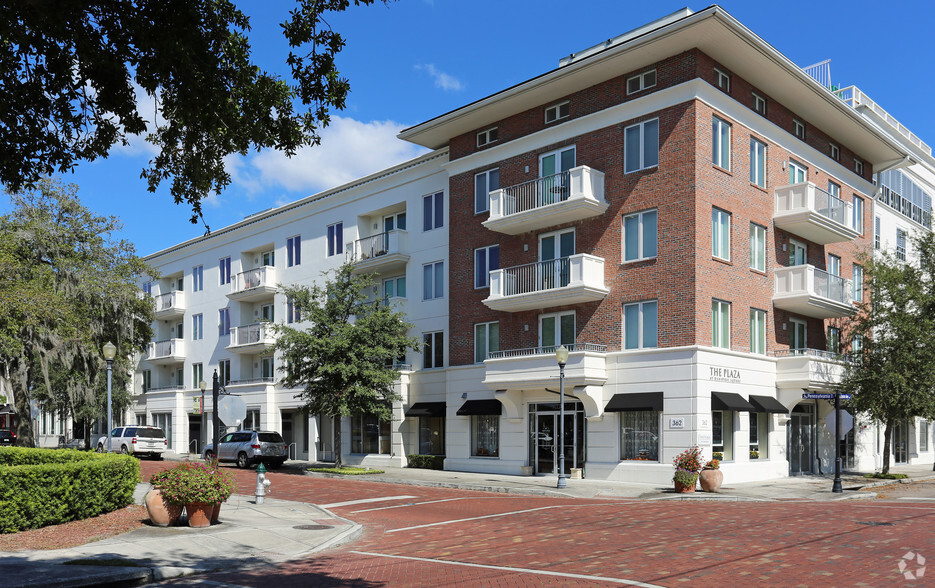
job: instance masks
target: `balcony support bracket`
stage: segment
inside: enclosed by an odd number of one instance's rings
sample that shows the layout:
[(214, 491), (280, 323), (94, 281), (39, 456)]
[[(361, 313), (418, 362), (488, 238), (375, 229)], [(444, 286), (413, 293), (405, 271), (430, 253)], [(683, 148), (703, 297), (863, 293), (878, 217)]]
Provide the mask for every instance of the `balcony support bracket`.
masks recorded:
[(503, 390), (499, 389), (495, 391), (495, 398), (500, 401), (503, 406), (506, 418), (511, 422), (516, 423), (523, 421), (523, 414), (522, 410), (523, 402), (523, 391), (514, 389), (512, 390)]
[(601, 421), (603, 416), (603, 386), (599, 385), (587, 385), (583, 386), (578, 386), (574, 387), (573, 393), (581, 402), (584, 409), (587, 420), (594, 422)]

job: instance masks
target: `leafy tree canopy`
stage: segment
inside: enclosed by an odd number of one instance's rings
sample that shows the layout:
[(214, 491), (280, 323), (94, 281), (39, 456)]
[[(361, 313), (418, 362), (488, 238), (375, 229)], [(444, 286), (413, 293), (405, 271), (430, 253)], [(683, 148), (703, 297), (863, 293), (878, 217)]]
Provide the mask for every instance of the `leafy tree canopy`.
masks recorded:
[[(376, 0), (298, 0), (281, 27), (291, 49), (286, 60), (293, 78), (289, 82), (255, 65), (247, 37), (250, 21), (230, 0), (132, 0), (117, 2), (102, 0), (10, 0), (0, 3), (0, 82), (4, 95), (4, 108), (0, 109), (0, 182), (12, 191), (35, 187), (43, 176), (72, 169), (80, 161), (106, 157), (114, 143), (127, 144), (129, 135), (143, 135), (160, 150), (141, 175), (154, 192), (163, 180), (171, 180), (171, 193), (176, 203), (188, 202), (193, 209), (192, 223), (201, 216), (201, 201), (211, 191), (220, 192), (231, 182), (223, 160), (230, 154), (247, 154), (250, 149), (275, 148), (292, 156), (298, 147), (320, 143), (320, 129), (329, 123), (329, 109), (343, 109), (350, 84), (337, 71), (335, 58), (346, 42), (324, 19), (326, 14), (345, 10), (351, 5), (370, 5)], [(158, 112), (155, 129), (147, 129), (146, 117)]]
[[(279, 335), (276, 346), (284, 361), (282, 382), (284, 386), (303, 389), (301, 395), (309, 412), (335, 417), (348, 416), (360, 413), (378, 415), (383, 421), (391, 418), (390, 404), (401, 399), (394, 389), (400, 375), (393, 365), (411, 349), (419, 349), (419, 340), (406, 336), (410, 326), (404, 321), (404, 316), (379, 300), (373, 301), (373, 281), (370, 276), (353, 274), (353, 265), (346, 264), (332, 272), (326, 273), (327, 282), (310, 286), (296, 285), (285, 288), (286, 295), (300, 314), (301, 321), (309, 325), (304, 329), (278, 324), (274, 326)], [(336, 446), (340, 449), (340, 427), (336, 427)], [(340, 451), (335, 452), (340, 464)]]
[(0, 218), (0, 271), (5, 278), (0, 283), (0, 365), (11, 384), (21, 425), (19, 437), (30, 442), (28, 397), (33, 396), (44, 401), (50, 409), (64, 410), (76, 419), (91, 419), (103, 415), (101, 394), (106, 394), (102, 345), (111, 340), (118, 348), (115, 364), (115, 383), (127, 382), (131, 371), (130, 355), (143, 349), (152, 336), (153, 301), (138, 295), (141, 277), (153, 273), (135, 254), (132, 244), (111, 237), (120, 226), (115, 219), (97, 216), (80, 205), (76, 187), (47, 179), (40, 180), (35, 190), (10, 195), (13, 211)]

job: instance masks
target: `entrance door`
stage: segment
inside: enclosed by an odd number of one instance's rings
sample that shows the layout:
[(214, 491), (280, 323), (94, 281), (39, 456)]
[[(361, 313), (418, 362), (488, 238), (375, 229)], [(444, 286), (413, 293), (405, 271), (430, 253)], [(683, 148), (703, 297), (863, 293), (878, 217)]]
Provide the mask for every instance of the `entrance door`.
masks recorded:
[(288, 455), (291, 460), (295, 454), (290, 446), (294, 443), (293, 423), (293, 413), (289, 412), (281, 411), (281, 434), (287, 449)]
[(318, 431), (319, 433), (317, 443), (317, 461), (332, 462), (335, 460), (334, 445), (334, 422), (332, 417), (321, 414), (318, 417)]
[(569, 184), (567, 171), (575, 166), (575, 147), (573, 146), (540, 156), (541, 205), (547, 205), (555, 202), (567, 200), (569, 193)]
[(189, 433), (188, 437), (189, 441), (189, 453), (195, 454), (199, 454), (203, 446), (201, 439), (201, 415), (189, 414), (188, 416), (189, 428), (188, 427)]
[(535, 469), (536, 473), (555, 473), (555, 453), (558, 433), (557, 430), (557, 415), (550, 413), (536, 415), (536, 422), (535, 443), (536, 447), (535, 454), (536, 458)]
[(575, 236), (574, 229), (562, 232), (549, 234), (540, 236), (539, 259), (540, 289), (545, 290), (567, 286), (570, 278), (568, 257), (575, 254)]
[(812, 473), (812, 457), (813, 452), (812, 439), (812, 405), (797, 405), (791, 415), (789, 448), (788, 452), (790, 465), (790, 475), (796, 475)]
[[(542, 403), (530, 406), (530, 420), (533, 429), (531, 443), (531, 461), (536, 473), (551, 474), (558, 472), (559, 452), (559, 426), (561, 416), (558, 403)], [(586, 443), (582, 404), (567, 402), (565, 408), (564, 438), (562, 443), (565, 459), (565, 473), (569, 474), (571, 468), (582, 468), (585, 460), (584, 450)]]
[(790, 252), (790, 261), (788, 265), (793, 266), (805, 265), (807, 262), (807, 245), (790, 238), (789, 254)]
[(904, 464), (908, 463), (909, 445), (909, 428), (907, 420), (897, 420), (894, 426), (892, 444), (895, 464)]
[(383, 251), (389, 251), (389, 233), (394, 230), (406, 230), (406, 212), (402, 212), (384, 217), (384, 236)]

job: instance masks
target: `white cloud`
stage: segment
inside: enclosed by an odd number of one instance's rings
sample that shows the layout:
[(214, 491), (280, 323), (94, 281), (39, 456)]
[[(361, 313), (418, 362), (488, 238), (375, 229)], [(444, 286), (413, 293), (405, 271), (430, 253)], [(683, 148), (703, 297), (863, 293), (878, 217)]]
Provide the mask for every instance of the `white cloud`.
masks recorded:
[(435, 86), (446, 91), (459, 91), (464, 88), (464, 84), (456, 78), (446, 73), (439, 70), (432, 64), (416, 64), (415, 69), (420, 71), (424, 71), (434, 78)]
[(330, 125), (323, 130), (321, 145), (301, 149), (290, 159), (280, 151), (268, 150), (246, 157), (229, 157), (226, 162), (234, 184), (240, 187), (251, 197), (262, 195), (266, 197), (277, 188), (308, 194), (337, 186), (392, 166), (425, 153), (426, 149), (397, 139), (396, 136), (405, 126), (391, 121), (362, 122), (351, 118), (332, 116)]

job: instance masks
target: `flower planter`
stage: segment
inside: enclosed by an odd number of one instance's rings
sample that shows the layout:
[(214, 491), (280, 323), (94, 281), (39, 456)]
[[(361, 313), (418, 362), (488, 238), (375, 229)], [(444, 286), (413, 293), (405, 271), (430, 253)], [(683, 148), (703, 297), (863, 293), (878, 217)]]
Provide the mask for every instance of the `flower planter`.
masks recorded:
[(719, 469), (702, 469), (699, 479), (702, 490), (706, 492), (719, 492), (723, 481), (723, 472)]
[(695, 488), (696, 484), (695, 483), (687, 484), (683, 484), (676, 481), (675, 484), (675, 493), (691, 493), (695, 492)]
[(145, 503), (150, 520), (153, 525), (163, 527), (177, 524), (182, 514), (182, 506), (171, 504), (165, 500), (159, 488), (153, 488), (145, 497)]
[(206, 503), (192, 503), (185, 506), (186, 512), (188, 516), (188, 526), (194, 528), (198, 528), (209, 527), (211, 523), (211, 518), (215, 505)]
[(212, 506), (213, 508), (212, 513), (210, 519), (211, 524), (217, 524), (219, 521), (219, 514), (222, 502), (221, 504), (220, 502)]

